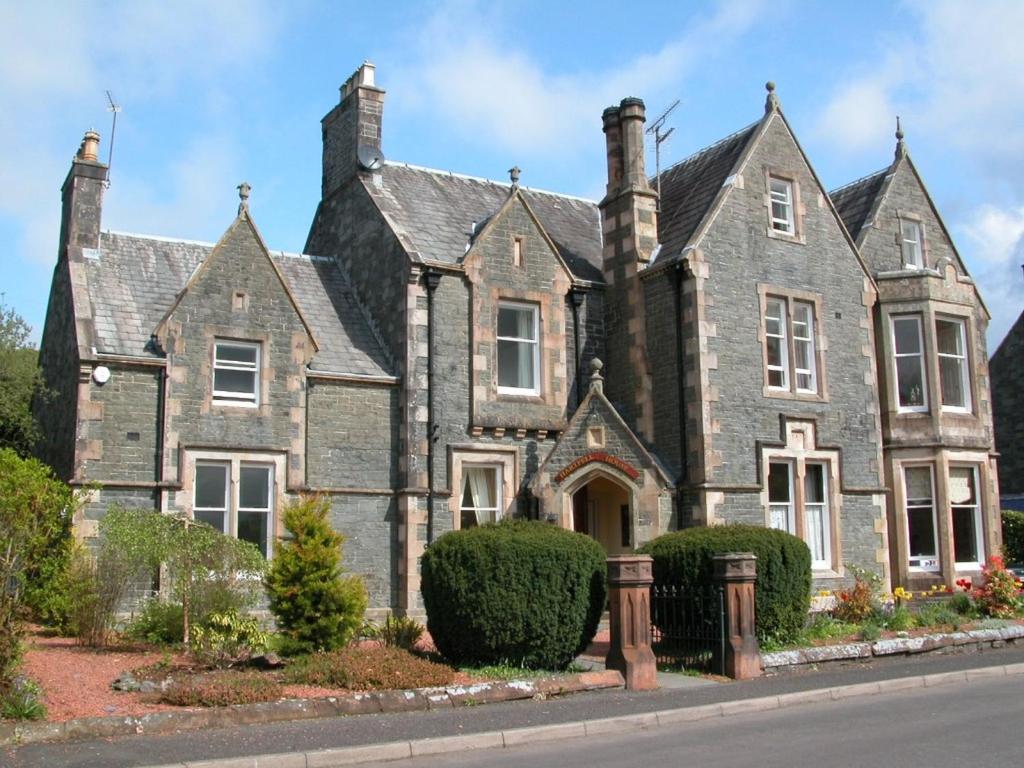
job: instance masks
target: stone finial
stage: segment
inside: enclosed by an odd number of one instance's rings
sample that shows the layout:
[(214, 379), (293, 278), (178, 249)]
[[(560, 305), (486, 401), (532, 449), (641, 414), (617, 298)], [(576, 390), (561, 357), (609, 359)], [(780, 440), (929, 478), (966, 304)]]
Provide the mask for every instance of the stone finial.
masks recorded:
[(77, 159), (93, 162), (98, 161), (98, 151), (100, 140), (100, 134), (94, 130), (90, 129), (84, 135), (77, 154)]
[(774, 81), (768, 81), (765, 86), (767, 93), (765, 108), (766, 113), (770, 113), (779, 109), (780, 105), (779, 99), (775, 92), (776, 86)]
[(603, 363), (600, 359), (595, 357), (591, 360), (590, 367), (591, 371), (589, 389), (590, 393), (603, 394), (603, 378), (599, 372), (603, 367)]
[(517, 189), (519, 186), (519, 181), (521, 173), (521, 169), (517, 166), (513, 166), (509, 171), (512, 187), (513, 189)]
[(896, 121), (897, 125), (895, 135), (897, 141), (895, 153), (896, 159), (899, 159), (907, 155), (906, 145), (904, 139), (905, 134), (902, 129), (900, 117), (897, 114)]
[(251, 185), (244, 181), (235, 188), (238, 190), (240, 202), (238, 209), (238, 214), (247, 213), (248, 211), (248, 202), (251, 191)]

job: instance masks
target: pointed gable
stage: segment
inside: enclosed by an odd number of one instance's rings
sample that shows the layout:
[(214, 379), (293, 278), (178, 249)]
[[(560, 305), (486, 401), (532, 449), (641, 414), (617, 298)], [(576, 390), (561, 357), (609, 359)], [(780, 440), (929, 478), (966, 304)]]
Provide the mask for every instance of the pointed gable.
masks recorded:
[(884, 183), (888, 177), (889, 169), (884, 169), (831, 192), (830, 196), (851, 237), (859, 244), (864, 226), (870, 219), (870, 215), (875, 207)]

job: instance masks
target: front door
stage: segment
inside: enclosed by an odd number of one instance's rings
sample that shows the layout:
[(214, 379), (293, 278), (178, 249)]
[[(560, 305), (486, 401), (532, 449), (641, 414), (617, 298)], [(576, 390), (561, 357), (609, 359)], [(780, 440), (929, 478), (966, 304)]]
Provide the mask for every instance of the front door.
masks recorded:
[(631, 552), (634, 545), (633, 541), (632, 518), (628, 491), (622, 487), (604, 477), (596, 477), (577, 491), (573, 496), (573, 524), (575, 531), (587, 534), (602, 544), (608, 554), (619, 554)]

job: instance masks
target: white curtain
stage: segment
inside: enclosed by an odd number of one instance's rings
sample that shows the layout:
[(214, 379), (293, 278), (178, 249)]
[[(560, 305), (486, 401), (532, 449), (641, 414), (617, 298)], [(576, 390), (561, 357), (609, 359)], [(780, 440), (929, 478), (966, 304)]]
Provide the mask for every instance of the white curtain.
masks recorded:
[(478, 526), (492, 521), (496, 504), (494, 497), (494, 470), (486, 468), (467, 468), (467, 483), (472, 499)]

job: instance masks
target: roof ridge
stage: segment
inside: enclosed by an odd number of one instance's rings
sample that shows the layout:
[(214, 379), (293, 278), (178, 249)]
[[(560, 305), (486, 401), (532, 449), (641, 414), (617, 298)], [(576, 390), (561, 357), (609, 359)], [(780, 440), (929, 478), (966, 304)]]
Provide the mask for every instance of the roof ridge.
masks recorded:
[(719, 147), (729, 141), (754, 128), (760, 124), (761, 120), (757, 120), (698, 150), (686, 157), (672, 164), (661, 171), (662, 174), (674, 169), (691, 161), (706, 153)]
[(866, 174), (863, 176), (833, 189), (828, 192), (829, 196), (847, 189), (848, 188), (866, 181), (880, 175), (887, 173), (891, 166), (887, 166), (879, 170)]
[(178, 243), (202, 246), (212, 248), (217, 244), (213, 242), (148, 234), (127, 232), (108, 229), (102, 231), (101, 234), (152, 240), (161, 242)]
[[(511, 183), (483, 177), (451, 171), (426, 167), (404, 162), (387, 160), (384, 165), (388, 166), (402, 168), (430, 173), (432, 174), (492, 184), (511, 189)], [(597, 201), (579, 196), (522, 185), (518, 189), (529, 192), (585, 202), (597, 206)]]

